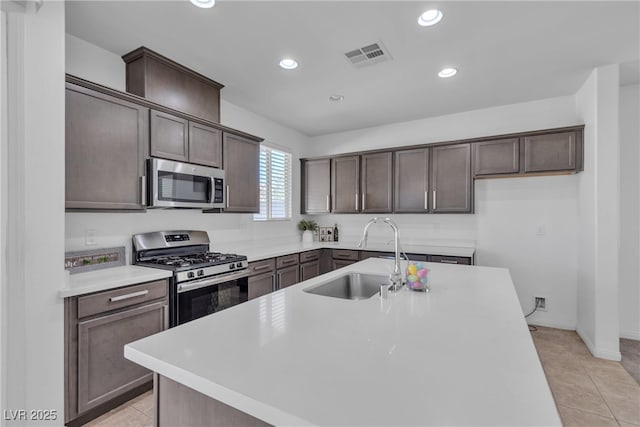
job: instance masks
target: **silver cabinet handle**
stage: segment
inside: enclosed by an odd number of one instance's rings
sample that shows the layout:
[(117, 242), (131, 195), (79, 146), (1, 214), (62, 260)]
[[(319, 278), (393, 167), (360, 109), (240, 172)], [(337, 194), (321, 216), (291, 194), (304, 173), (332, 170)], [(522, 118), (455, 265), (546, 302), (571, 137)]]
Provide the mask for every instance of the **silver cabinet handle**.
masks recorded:
[(366, 209), (366, 205), (365, 201), (366, 203), (365, 194), (367, 193), (363, 192), (362, 195), (362, 209), (363, 211)]
[(328, 213), (330, 210), (330, 195), (327, 194), (326, 197), (326, 209)]
[(229, 207), (229, 203), (230, 187), (229, 185), (226, 185), (226, 205), (227, 209)]
[(253, 271), (258, 271), (267, 269), (272, 268), (268, 265), (262, 265), (264, 266), (259, 266), (253, 267)]
[(454, 264), (458, 264), (458, 261), (454, 260), (441, 259), (440, 261), (441, 263)]
[(165, 304), (163, 307), (164, 324), (164, 328), (165, 330), (169, 328), (169, 308), (168, 304)]
[(358, 211), (358, 201), (359, 203), (358, 193), (355, 193), (355, 210)]
[(424, 194), (424, 210), (428, 210), (428, 191), (425, 191)]
[(433, 190), (433, 210), (437, 209), (436, 208), (436, 190)]
[(142, 206), (146, 206), (146, 201), (147, 197), (146, 192), (147, 194), (146, 183), (146, 175), (145, 177), (144, 175), (140, 177), (140, 184), (141, 200), (141, 204)]
[(116, 302), (145, 295), (149, 293), (149, 292), (148, 288), (144, 290), (114, 297), (110, 297), (110, 302)]

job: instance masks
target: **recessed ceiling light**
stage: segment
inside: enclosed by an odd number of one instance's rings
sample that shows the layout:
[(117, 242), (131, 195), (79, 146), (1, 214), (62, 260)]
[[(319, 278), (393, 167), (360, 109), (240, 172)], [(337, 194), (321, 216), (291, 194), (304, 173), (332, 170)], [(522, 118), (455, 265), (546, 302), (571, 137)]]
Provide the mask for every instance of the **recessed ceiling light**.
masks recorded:
[(459, 71), (455, 68), (443, 68), (438, 74), (439, 77), (443, 78), (447, 78), (452, 77), (457, 74), (457, 71)]
[(332, 94), (329, 98), (330, 101), (337, 102), (344, 100), (344, 96), (343, 95), (335, 94), (333, 96)]
[(279, 63), (280, 67), (284, 68), (285, 69), (290, 70), (294, 69), (298, 67), (298, 63), (295, 59), (291, 58), (283, 58)]
[(191, 3), (196, 6), (202, 8), (211, 8), (215, 6), (215, 0), (190, 0)]
[(431, 26), (436, 24), (442, 19), (443, 15), (441, 11), (436, 9), (432, 9), (425, 12), (418, 18), (419, 25), (424, 26)]

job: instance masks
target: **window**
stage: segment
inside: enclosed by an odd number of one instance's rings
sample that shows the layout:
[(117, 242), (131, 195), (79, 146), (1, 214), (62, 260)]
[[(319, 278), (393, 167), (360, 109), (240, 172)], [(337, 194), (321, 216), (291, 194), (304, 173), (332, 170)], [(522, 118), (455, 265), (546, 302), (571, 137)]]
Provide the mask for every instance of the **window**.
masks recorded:
[(291, 183), (292, 157), (290, 153), (267, 146), (261, 144), (260, 151), (260, 214), (254, 214), (254, 220), (286, 220), (291, 219), (292, 214), (291, 203)]

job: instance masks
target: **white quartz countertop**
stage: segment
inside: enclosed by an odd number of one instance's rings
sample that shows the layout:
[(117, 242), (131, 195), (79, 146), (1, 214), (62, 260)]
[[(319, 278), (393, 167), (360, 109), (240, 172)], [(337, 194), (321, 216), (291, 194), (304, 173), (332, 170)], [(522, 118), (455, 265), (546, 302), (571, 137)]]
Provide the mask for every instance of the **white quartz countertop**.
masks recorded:
[(131, 285), (156, 280), (164, 279), (172, 276), (172, 271), (131, 265), (126, 266), (122, 266), (74, 274), (68, 276), (68, 280), (65, 287), (58, 292), (59, 298), (64, 298)]
[[(260, 246), (253, 243), (245, 243), (225, 244), (220, 246), (227, 252), (233, 252), (247, 256), (249, 262), (300, 252), (323, 248), (361, 250), (372, 251), (393, 252), (394, 248), (393, 244), (369, 243), (364, 249), (356, 247), (357, 241), (352, 242), (315, 242), (310, 245), (304, 245), (300, 242), (276, 243), (271, 242), (266, 246)], [(407, 253), (468, 257), (473, 257), (475, 250), (473, 247), (440, 246), (433, 245), (402, 245), (402, 249)]]
[(311, 294), (303, 291), (350, 271), (387, 274), (394, 266), (391, 260), (369, 259), (132, 343), (125, 346), (125, 357), (162, 375), (274, 425), (474, 425), (537, 426), (562, 425), (507, 269), (427, 263), (431, 273), (431, 293), (419, 293), (404, 289), (383, 300), (377, 295), (365, 300), (347, 300)]

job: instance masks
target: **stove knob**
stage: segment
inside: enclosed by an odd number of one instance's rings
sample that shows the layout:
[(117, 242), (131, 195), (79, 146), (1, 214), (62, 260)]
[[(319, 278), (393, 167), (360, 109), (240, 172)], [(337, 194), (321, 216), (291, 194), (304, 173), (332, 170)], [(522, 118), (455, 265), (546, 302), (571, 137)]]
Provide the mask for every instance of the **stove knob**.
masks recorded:
[(188, 272), (187, 275), (188, 278), (194, 278), (194, 272)]
[(237, 269), (238, 268), (242, 268), (242, 262), (241, 264), (240, 262), (236, 264)]
[(198, 269), (197, 274), (199, 277), (204, 275), (204, 270), (199, 270)]
[(235, 266), (233, 263), (229, 265), (229, 269), (232, 270), (233, 270)]

